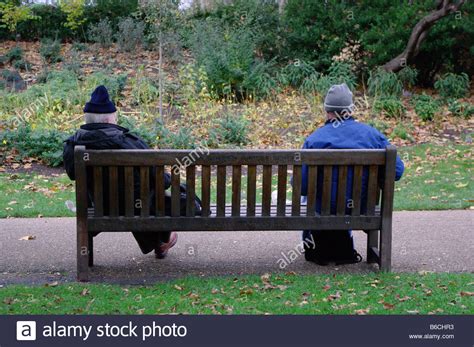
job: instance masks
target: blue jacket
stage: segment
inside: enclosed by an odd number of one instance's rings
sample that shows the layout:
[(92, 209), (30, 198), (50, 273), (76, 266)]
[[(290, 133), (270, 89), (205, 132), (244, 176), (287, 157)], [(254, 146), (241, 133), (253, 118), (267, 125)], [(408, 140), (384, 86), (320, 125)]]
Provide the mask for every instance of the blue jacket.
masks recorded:
[[(351, 117), (343, 121), (327, 121), (324, 126), (313, 132), (304, 142), (303, 149), (384, 149), (390, 144), (386, 137), (374, 128), (365, 124), (356, 121)], [(331, 213), (335, 213), (338, 175), (338, 168), (334, 166), (332, 177), (331, 206)], [(368, 173), (368, 168), (364, 168), (363, 173), (361, 212), (363, 213), (366, 205), (366, 200)], [(321, 206), (321, 199), (323, 176), (322, 171), (318, 171), (316, 211), (320, 212)], [(347, 176), (346, 199), (352, 199), (352, 189), (353, 167), (349, 167)], [(302, 173), (302, 195), (307, 196), (308, 171), (308, 167), (303, 164)], [(404, 165), (399, 156), (396, 157), (396, 180), (400, 179), (404, 170)]]

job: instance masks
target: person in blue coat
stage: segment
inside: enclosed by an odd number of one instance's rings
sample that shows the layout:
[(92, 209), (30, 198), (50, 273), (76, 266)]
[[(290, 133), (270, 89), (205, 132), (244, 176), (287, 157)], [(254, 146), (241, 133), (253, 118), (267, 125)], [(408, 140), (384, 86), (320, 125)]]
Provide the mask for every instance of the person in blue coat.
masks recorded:
[[(325, 98), (324, 105), (327, 119), (324, 125), (307, 137), (303, 145), (303, 149), (384, 149), (390, 144), (386, 137), (373, 127), (362, 123), (355, 120), (353, 116), (354, 106), (352, 93), (346, 84), (332, 85)], [(331, 214), (335, 214), (338, 174), (338, 168), (334, 166), (332, 174), (331, 205)], [(367, 189), (368, 169), (364, 168), (363, 174), (361, 204), (362, 208), (361, 213), (365, 212)], [(323, 175), (318, 173), (316, 204), (316, 212), (320, 213), (321, 209), (321, 198)], [(349, 166), (347, 176), (346, 197), (346, 201), (350, 201), (352, 197), (352, 186), (353, 168)], [(308, 188), (308, 167), (303, 164), (302, 173), (302, 195), (306, 197)], [(396, 180), (400, 179), (404, 171), (404, 164), (398, 155), (396, 161)], [(305, 230), (303, 233), (303, 241), (310, 240), (311, 236), (311, 230)], [(350, 214), (350, 207), (348, 207), (346, 213)], [(351, 232), (349, 229), (348, 232), (352, 240)]]

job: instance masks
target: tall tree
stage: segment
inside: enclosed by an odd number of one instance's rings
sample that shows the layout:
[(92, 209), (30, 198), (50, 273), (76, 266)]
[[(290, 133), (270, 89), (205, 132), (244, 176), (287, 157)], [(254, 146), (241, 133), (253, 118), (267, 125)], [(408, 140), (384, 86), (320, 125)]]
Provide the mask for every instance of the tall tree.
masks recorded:
[(467, 0), (436, 0), (436, 9), (424, 17), (416, 24), (412, 31), (406, 47), (403, 52), (385, 64), (383, 68), (388, 71), (397, 72), (407, 65), (418, 53), (421, 45), (428, 33), (431, 27), (439, 20), (449, 15), (458, 11), (465, 2)]

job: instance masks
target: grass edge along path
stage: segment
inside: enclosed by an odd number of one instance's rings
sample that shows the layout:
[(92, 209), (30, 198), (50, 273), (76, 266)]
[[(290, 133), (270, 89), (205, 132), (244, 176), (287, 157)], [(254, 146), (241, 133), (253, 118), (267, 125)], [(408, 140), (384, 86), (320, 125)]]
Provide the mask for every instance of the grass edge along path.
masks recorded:
[(57, 283), (41, 286), (25, 286), (13, 285), (0, 288), (0, 314), (218, 314), (474, 314), (474, 274), (464, 273), (420, 273), (416, 274), (400, 273), (386, 273), (339, 275), (298, 275), (292, 272), (284, 274), (267, 274), (260, 276), (254, 275), (235, 277), (203, 278), (191, 277), (148, 286), (127, 286), (104, 284)]

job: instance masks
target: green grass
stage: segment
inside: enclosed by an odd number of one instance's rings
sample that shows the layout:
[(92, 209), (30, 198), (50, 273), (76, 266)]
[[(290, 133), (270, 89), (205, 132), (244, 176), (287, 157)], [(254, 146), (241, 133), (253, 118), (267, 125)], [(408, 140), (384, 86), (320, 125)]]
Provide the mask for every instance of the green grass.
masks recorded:
[[(471, 207), (474, 198), (472, 166), (472, 147), (467, 145), (454, 145), (438, 146), (426, 144), (400, 149), (400, 155), (405, 162), (406, 168), (404, 175), (400, 181), (396, 183), (395, 210), (424, 210), (463, 209)], [(0, 207), (0, 218), (11, 217), (36, 217), (40, 215), (46, 217), (75, 215), (65, 207), (65, 200), (74, 200), (74, 186), (66, 175), (46, 176), (31, 174), (11, 174), (1, 173), (0, 178)], [(227, 186), (226, 199), (230, 203), (232, 191), (231, 182), (229, 177)], [(261, 176), (257, 184), (257, 200), (261, 199)], [(246, 180), (242, 179), (242, 198), (244, 203), (246, 192)], [(216, 180), (212, 180), (213, 202), (215, 202)], [(275, 175), (272, 184), (275, 191), (277, 184)], [(200, 180), (197, 180), (196, 190), (200, 191)], [(287, 199), (291, 201), (291, 196), (288, 192)]]
[(0, 289), (0, 314), (168, 314), (172, 313), (205, 314), (401, 314), (474, 314), (473, 288), (474, 284), (474, 274), (391, 274), (383, 273), (363, 275), (298, 275), (288, 273), (284, 275), (247, 276), (236, 278), (188, 278), (147, 286), (127, 286), (96, 284), (64, 284), (52, 286), (10, 286)]

